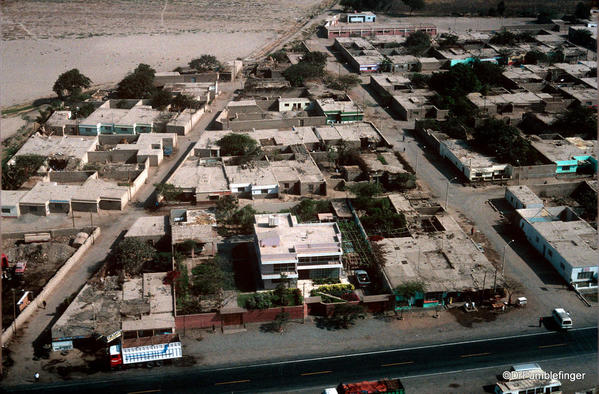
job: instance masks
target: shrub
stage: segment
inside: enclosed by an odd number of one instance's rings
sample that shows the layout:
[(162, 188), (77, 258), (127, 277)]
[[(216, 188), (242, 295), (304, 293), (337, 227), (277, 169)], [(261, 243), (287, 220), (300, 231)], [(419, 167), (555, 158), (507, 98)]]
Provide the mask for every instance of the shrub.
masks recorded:
[(335, 284), (340, 283), (340, 280), (336, 278), (316, 278), (318, 279), (313, 279), (313, 284), (318, 285), (331, 284)]
[(261, 293), (255, 293), (248, 297), (246, 303), (245, 307), (250, 310), (261, 309), (261, 310), (270, 308), (273, 306), (272, 297), (272, 293), (268, 292), (263, 292)]
[(324, 293), (332, 295), (337, 297), (341, 297), (347, 293), (353, 292), (355, 289), (354, 285), (350, 284), (343, 284), (339, 283), (337, 284), (323, 285), (311, 291), (311, 296), (319, 296), (318, 292), (319, 293)]

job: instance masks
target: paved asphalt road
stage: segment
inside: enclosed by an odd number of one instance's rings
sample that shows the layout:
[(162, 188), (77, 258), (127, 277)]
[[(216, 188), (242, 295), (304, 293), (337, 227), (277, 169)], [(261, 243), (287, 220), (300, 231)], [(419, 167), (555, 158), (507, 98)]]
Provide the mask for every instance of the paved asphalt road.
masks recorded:
[(355, 381), (388, 377), (399, 377), (438, 372), (459, 371), (485, 367), (597, 353), (597, 327), (589, 327), (563, 332), (550, 331), (542, 333), (410, 348), (383, 350), (352, 354), (215, 369), (200, 369), (196, 368), (140, 370), (136, 376), (125, 376), (107, 380), (96, 380), (76, 381), (57, 384), (20, 386), (5, 388), (10, 392), (77, 393), (85, 392), (89, 394), (97, 392), (127, 393), (175, 392), (283, 392), (309, 386), (330, 387), (344, 381)]

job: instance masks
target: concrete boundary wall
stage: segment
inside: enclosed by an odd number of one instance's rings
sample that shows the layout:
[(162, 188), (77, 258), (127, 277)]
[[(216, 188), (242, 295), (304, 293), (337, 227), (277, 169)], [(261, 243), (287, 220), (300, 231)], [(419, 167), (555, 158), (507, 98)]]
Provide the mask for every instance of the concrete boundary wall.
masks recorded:
[[(6, 345), (13, 337), (14, 332), (22, 327), (36, 310), (42, 305), (42, 301), (46, 299), (63, 281), (70, 270), (81, 258), (84, 254), (94, 243), (96, 238), (100, 235), (101, 231), (100, 227), (95, 227), (88, 238), (75, 252), (59, 269), (47, 283), (42, 290), (26, 308), (19, 314), (14, 322), (10, 326), (6, 328), (2, 334), (2, 344)], [(53, 236), (59, 234), (58, 230), (49, 230)], [(10, 237), (10, 234), (3, 234), (3, 237)], [(22, 235), (32, 232), (23, 232)], [(69, 231), (77, 231), (74, 228)]]
[(149, 176), (149, 168), (150, 166), (149, 161), (149, 157), (145, 162), (143, 171), (131, 182), (130, 191), (130, 200), (132, 200), (135, 195), (138, 191), (146, 182)]

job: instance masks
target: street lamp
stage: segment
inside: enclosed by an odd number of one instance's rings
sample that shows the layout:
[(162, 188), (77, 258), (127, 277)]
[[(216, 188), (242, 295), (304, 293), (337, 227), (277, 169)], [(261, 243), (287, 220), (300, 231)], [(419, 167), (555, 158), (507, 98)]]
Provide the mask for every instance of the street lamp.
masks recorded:
[(457, 179), (457, 177), (453, 177), (453, 178), (447, 181), (446, 193), (445, 200), (445, 210), (447, 210), (448, 206), (448, 193), (450, 184), (453, 180)]
[(507, 243), (504, 247), (503, 251), (502, 266), (502, 277), (504, 277), (505, 267), (505, 262), (506, 250), (509, 245), (516, 240), (513, 239)]

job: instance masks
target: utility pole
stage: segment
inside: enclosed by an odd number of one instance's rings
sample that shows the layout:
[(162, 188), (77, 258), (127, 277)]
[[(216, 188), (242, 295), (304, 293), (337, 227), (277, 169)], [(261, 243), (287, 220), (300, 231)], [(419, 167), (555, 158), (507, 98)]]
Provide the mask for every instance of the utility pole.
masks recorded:
[(482, 305), (486, 283), (486, 280), (487, 272), (485, 269), (483, 281), (483, 285), (481, 294), (480, 299), (480, 305)]
[(75, 224), (74, 211), (71, 206), (72, 219), (73, 227), (74, 228), (75, 228)]
[(92, 211), (88, 212), (90, 213), (90, 226), (93, 227), (93, 220)]
[(494, 276), (493, 289), (493, 295), (495, 295), (496, 291), (497, 272), (498, 270), (499, 269), (495, 268)]
[(505, 268), (505, 264), (506, 250), (509, 245), (516, 240), (513, 239), (507, 243), (504, 247), (503, 251), (502, 264), (502, 278), (504, 278)]

